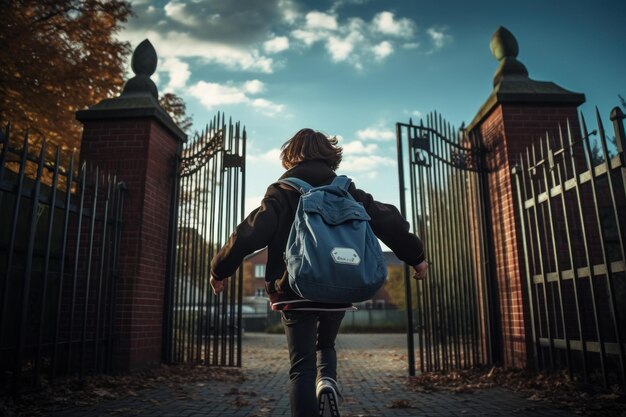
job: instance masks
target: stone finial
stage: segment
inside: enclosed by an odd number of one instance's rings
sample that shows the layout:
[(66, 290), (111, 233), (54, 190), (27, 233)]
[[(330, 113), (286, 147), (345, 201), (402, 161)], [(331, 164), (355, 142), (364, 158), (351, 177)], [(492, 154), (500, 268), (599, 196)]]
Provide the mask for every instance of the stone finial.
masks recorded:
[(500, 61), (500, 64), (494, 75), (494, 86), (498, 84), (504, 76), (515, 76), (528, 77), (528, 72), (524, 64), (517, 60), (517, 56), (519, 52), (519, 47), (516, 39), (512, 33), (504, 27), (500, 26), (493, 35), (490, 44), (490, 48), (494, 57)]
[(519, 47), (516, 39), (512, 33), (504, 27), (500, 26), (493, 35), (490, 44), (490, 48), (495, 58), (501, 60), (507, 57), (517, 58), (519, 51)]
[(531, 79), (525, 66), (517, 59), (519, 48), (517, 41), (510, 31), (501, 26), (493, 34), (490, 43), (490, 48), (493, 55), (500, 63), (494, 75), (493, 84), (494, 88), (486, 102), (482, 106), (465, 131), (471, 131), (484, 121), (490, 113), (496, 106), (504, 104), (516, 104), (533, 105), (544, 104), (577, 106), (585, 102), (585, 95), (564, 89), (552, 81), (539, 81)]
[(132, 55), (131, 66), (135, 76), (128, 80), (125, 85), (123, 90), (122, 95), (133, 93), (148, 93), (158, 100), (158, 91), (156, 86), (150, 77), (156, 70), (158, 58), (155, 49), (148, 39), (144, 39), (136, 48)]

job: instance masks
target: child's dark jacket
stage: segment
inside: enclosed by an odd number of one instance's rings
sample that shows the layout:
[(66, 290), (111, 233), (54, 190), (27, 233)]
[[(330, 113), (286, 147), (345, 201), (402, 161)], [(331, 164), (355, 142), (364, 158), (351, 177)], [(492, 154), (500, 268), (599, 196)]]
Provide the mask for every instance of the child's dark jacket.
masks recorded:
[[(220, 281), (234, 274), (246, 255), (267, 246), (268, 252), (265, 281), (270, 300), (274, 309), (345, 309), (350, 305), (323, 305), (319, 303), (305, 302), (291, 290), (289, 286), (284, 257), (284, 251), (299, 199), (299, 193), (286, 185), (275, 183), (269, 186), (260, 207), (254, 210), (236, 229), (227, 242), (214, 257), (211, 264), (212, 275)], [(423, 246), (418, 237), (409, 231), (409, 224), (394, 206), (375, 201), (372, 196), (351, 184), (349, 191), (356, 200), (362, 203), (371, 218), (370, 223), (373, 231), (396, 255), (399, 259), (411, 265), (417, 265), (424, 260)], [(294, 177), (302, 179), (315, 187), (330, 184), (336, 174), (323, 160), (310, 160), (301, 163), (286, 172), (280, 178)]]

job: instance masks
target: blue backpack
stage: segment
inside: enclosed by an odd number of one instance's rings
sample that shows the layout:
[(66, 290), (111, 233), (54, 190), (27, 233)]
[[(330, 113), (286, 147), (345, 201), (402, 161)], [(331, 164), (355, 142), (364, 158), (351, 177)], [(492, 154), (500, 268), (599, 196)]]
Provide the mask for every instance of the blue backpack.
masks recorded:
[(297, 178), (286, 178), (279, 181), (292, 187), (301, 193), (294, 221), (290, 231), (285, 253), (285, 259), (291, 288), (300, 296), (311, 301), (330, 303), (348, 303), (365, 301), (372, 298), (385, 282), (387, 275), (387, 270), (380, 245), (369, 224), (370, 217), (361, 203), (357, 202), (348, 191), (351, 180), (345, 176), (337, 176), (330, 185), (314, 187)]

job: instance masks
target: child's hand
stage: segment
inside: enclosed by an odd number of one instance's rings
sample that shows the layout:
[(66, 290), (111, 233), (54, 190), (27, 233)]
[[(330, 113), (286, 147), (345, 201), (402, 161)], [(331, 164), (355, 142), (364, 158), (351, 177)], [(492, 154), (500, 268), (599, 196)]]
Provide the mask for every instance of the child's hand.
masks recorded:
[(216, 295), (220, 293), (224, 290), (224, 281), (220, 281), (216, 280), (213, 276), (211, 276), (210, 281), (211, 286), (215, 295)]
[(425, 279), (427, 275), (427, 273), (429, 266), (428, 262), (425, 260), (420, 263), (420, 264), (412, 266), (414, 267), (415, 273), (413, 277), (418, 280)]

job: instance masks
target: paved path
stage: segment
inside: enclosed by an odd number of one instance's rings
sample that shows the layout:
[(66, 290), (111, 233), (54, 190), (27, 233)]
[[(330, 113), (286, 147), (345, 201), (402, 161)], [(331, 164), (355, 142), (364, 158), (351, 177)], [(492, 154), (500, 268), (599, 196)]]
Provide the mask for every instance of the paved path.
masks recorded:
[[(494, 389), (458, 394), (448, 392), (414, 393), (405, 388), (406, 372), (405, 336), (400, 334), (374, 335), (341, 334), (338, 338), (339, 377), (346, 399), (342, 408), (342, 417), (449, 416), (535, 416), (550, 417), (573, 416), (568, 412), (552, 408), (542, 403), (528, 401), (506, 389)], [(167, 416), (262, 417), (289, 416), (288, 385), (288, 357), (284, 335), (270, 335), (258, 333), (249, 333), (244, 336), (244, 363), (243, 372), (246, 378), (244, 383), (218, 383), (210, 386), (206, 383), (193, 383), (173, 389), (167, 387), (139, 392), (138, 396), (104, 402), (96, 405), (66, 410), (51, 415), (56, 417), (137, 416)], [(390, 408), (394, 404), (403, 404), (405, 408)]]

